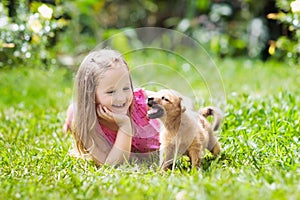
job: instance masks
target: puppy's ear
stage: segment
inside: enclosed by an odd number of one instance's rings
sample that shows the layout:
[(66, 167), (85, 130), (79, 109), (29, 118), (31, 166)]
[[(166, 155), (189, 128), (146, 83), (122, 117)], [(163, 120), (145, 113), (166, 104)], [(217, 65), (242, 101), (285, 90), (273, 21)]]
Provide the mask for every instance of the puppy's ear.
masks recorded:
[(184, 113), (186, 110), (185, 106), (181, 106), (181, 113)]
[(181, 108), (181, 113), (184, 113), (186, 111), (186, 107), (183, 105), (182, 104), (182, 97), (179, 97)]

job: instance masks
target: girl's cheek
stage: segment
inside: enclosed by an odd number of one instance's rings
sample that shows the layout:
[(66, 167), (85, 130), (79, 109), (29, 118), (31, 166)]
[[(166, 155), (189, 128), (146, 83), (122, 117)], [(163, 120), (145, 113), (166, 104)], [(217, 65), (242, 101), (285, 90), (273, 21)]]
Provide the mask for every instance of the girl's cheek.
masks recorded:
[(96, 93), (95, 95), (95, 101), (97, 105), (100, 104), (100, 99)]

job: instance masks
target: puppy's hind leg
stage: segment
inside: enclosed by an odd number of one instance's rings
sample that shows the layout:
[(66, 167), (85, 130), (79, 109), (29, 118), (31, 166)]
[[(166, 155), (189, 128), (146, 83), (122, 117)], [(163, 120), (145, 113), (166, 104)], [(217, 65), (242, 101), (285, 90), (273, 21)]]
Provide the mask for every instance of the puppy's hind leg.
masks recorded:
[(210, 148), (210, 152), (215, 156), (216, 156), (220, 153), (221, 149), (221, 148), (218, 142), (217, 141), (211, 150)]
[(207, 148), (214, 156), (216, 156), (220, 153), (221, 149), (220, 145), (217, 139), (214, 135), (212, 130), (210, 131), (209, 132), (209, 140)]

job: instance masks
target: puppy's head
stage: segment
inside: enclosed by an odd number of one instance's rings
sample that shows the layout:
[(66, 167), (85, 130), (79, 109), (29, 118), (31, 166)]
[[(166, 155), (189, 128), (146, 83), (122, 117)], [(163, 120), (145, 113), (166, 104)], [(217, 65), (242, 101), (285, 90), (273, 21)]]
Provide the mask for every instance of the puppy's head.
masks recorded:
[(147, 104), (150, 108), (150, 109), (147, 114), (148, 118), (153, 119), (157, 118), (161, 118), (169, 116), (169, 117), (174, 116), (180, 116), (181, 113), (185, 111), (185, 108), (181, 105), (182, 97), (179, 96), (173, 92), (169, 90), (163, 90), (156, 93), (153, 97), (149, 97), (148, 100)]

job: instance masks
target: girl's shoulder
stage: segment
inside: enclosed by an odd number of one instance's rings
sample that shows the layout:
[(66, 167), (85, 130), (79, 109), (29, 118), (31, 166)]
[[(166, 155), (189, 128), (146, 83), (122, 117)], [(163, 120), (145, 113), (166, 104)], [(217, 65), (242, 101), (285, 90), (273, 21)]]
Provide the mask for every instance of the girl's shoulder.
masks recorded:
[(146, 103), (147, 95), (145, 90), (141, 88), (137, 89), (135, 89), (133, 93), (134, 94), (134, 98), (135, 102), (136, 104), (136, 102), (140, 104)]
[(147, 117), (147, 99), (146, 94), (144, 89), (136, 89), (134, 92), (134, 101), (133, 106), (132, 117), (135, 123), (142, 126), (149, 124), (149, 120)]
[(135, 89), (134, 92), (134, 96), (137, 97), (141, 97), (145, 99), (147, 99), (147, 97), (155, 94), (156, 92), (148, 90), (146, 90), (142, 88), (137, 88), (139, 89)]
[(132, 114), (132, 121), (133, 119), (136, 134), (138, 137), (147, 138), (154, 138), (154, 140), (158, 140), (158, 134), (160, 130), (160, 124), (158, 120), (156, 119), (149, 119), (147, 116), (148, 107), (147, 104), (147, 95), (150, 95), (143, 89), (138, 89), (134, 91), (134, 98)]

